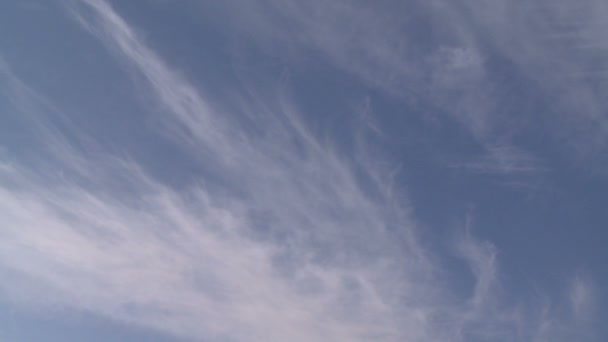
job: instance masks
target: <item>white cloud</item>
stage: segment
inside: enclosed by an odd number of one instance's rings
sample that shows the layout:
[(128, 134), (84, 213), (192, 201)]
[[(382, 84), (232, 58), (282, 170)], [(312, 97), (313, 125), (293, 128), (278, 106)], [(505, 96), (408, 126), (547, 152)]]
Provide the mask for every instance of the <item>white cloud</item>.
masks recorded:
[[(510, 340), (537, 330), (515, 332), (515, 321), (531, 318), (526, 308), (519, 314), (495, 292), (498, 271), (494, 246), (466, 235), (458, 247), (475, 280), (471, 296), (461, 296), (452, 289), (437, 258), (418, 241), (410, 207), (398, 200), (385, 172), (365, 159), (354, 163), (343, 157), (331, 143), (322, 143), (305, 127), (295, 106), (286, 99), (246, 101), (240, 113), (221, 114), (208, 99), (164, 62), (105, 1), (87, 0), (72, 9), (79, 21), (111, 48), (121, 62), (140, 73), (163, 106), (167, 122), (175, 128), (168, 133), (217, 179), (202, 178), (185, 189), (174, 189), (153, 178), (135, 162), (108, 155), (84, 157), (63, 134), (43, 118), (39, 108), (49, 105), (35, 92), (13, 79), (8, 85), (24, 96), (20, 101), (39, 104), (20, 107), (37, 121), (44, 141), (53, 143), (49, 159), (36, 167), (0, 160), (0, 274), (5, 275), (0, 292), (29, 306), (53, 305), (92, 312), (122, 322), (136, 324), (193, 339), (253, 341), (459, 341), (488, 338)], [(254, 117), (262, 135), (243, 128), (229, 115)], [(392, 59), (382, 47), (369, 58)], [(54, 170), (60, 165), (64, 171), (61, 176), (43, 170)], [(460, 57), (453, 64), (462, 68)]]
[(474, 160), (466, 161), (453, 162), (450, 167), (466, 169), (477, 173), (486, 174), (512, 174), (516, 173), (525, 174), (538, 173), (546, 170), (538, 159), (521, 150), (509, 145), (504, 146), (496, 145), (494, 146), (488, 146), (484, 154)]
[[(519, 148), (513, 137), (521, 128), (521, 123), (538, 119), (543, 120), (548, 140), (561, 146), (569, 160), (601, 158), (605, 165), (602, 152), (608, 142), (608, 121), (604, 115), (607, 105), (602, 95), (605, 91), (606, 58), (605, 20), (608, 8), (602, 0), (542, 0), (521, 4), (506, 0), (456, 0), (392, 2), (373, 5), (349, 0), (329, 1), (314, 0), (305, 2), (268, 0), (246, 1), (226, 1), (226, 12), (235, 17), (233, 25), (269, 51), (313, 51), (323, 56), (337, 68), (353, 75), (414, 108), (421, 105), (428, 116), (429, 112), (442, 113), (468, 130), (484, 149), (507, 145)], [(520, 85), (507, 83), (513, 79), (525, 79), (530, 86), (525, 95), (515, 95)], [(550, 99), (550, 103), (542, 103), (540, 107), (528, 106), (540, 99)]]
[(570, 296), (571, 306), (573, 314), (576, 319), (586, 320), (589, 319), (593, 311), (594, 298), (593, 288), (590, 282), (580, 277), (575, 277), (572, 282), (570, 289)]

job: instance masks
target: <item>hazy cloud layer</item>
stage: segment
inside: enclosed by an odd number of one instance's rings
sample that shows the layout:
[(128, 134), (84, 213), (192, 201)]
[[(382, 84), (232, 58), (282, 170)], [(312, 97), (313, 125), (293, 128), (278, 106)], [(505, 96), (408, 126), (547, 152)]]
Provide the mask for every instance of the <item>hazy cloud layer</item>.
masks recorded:
[[(367, 4), (355, 1), (278, 1), (270, 0), (248, 1), (226, 1), (222, 9), (234, 18), (234, 30), (241, 30), (247, 39), (253, 39), (273, 54), (277, 45), (292, 54), (294, 60), (303, 51), (318, 52), (337, 68), (354, 75), (364, 82), (409, 103), (412, 111), (443, 113), (463, 126), (491, 154), (501, 151), (513, 151), (511, 147), (503, 149), (505, 145), (518, 145), (517, 136), (531, 128), (530, 122), (539, 119), (546, 123), (553, 140), (562, 143), (571, 159), (598, 157), (597, 152), (606, 148), (606, 102), (601, 94), (605, 91), (605, 21), (607, 8), (603, 1), (538, 0), (523, 4), (505, 0), (479, 1), (385, 1), (380, 4)], [(542, 96), (546, 101), (532, 119), (528, 116), (538, 98), (533, 96)], [(511, 164), (502, 169), (501, 160), (510, 156), (510, 152), (500, 157), (494, 167), (499, 172), (512, 170)], [(524, 163), (523, 168), (534, 167)], [(527, 83), (518, 83), (522, 78)]]
[[(82, 134), (58, 108), (18, 78), (7, 63), (0, 61), (1, 90), (12, 101), (11, 108), (31, 129), (41, 153), (26, 161), (0, 151), (0, 295), (21, 305), (42, 310), (78, 310), (193, 340), (226, 341), (571, 341), (587, 334), (585, 323), (592, 319), (595, 292), (590, 279), (581, 277), (565, 280), (561, 298), (531, 292), (521, 296), (505, 293), (501, 284), (500, 252), (491, 242), (475, 237), (472, 220), (449, 247), (471, 281), (464, 288), (452, 281), (453, 274), (443, 257), (419, 236), (424, 226), (416, 220), (407, 193), (393, 183), (392, 168), (384, 168), (381, 158), (373, 157), (373, 146), (364, 145), (356, 156), (346, 155), (334, 140), (322, 138), (308, 126), (297, 104), (286, 93), (261, 90), (229, 99), (238, 105), (229, 107), (209, 97), (170, 65), (105, 0), (70, 1), (65, 8), (80, 26), (98, 39), (124, 68), (140, 77), (160, 109), (155, 113), (165, 125), (157, 137), (167, 137), (202, 170), (199, 177), (184, 186), (167, 185), (134, 159), (113, 154), (95, 145), (95, 138)], [(239, 23), (263, 44), (275, 45), (278, 39), (290, 49), (306, 47), (322, 52), (335, 66), (408, 103), (417, 99), (437, 107), (466, 128), (483, 150), (476, 159), (448, 163), (449, 167), (485, 174), (536, 173), (545, 170), (538, 158), (520, 148), (503, 129), (502, 115), (507, 115), (490, 86), (488, 45), (502, 53), (549, 93), (563, 95), (564, 107), (582, 105), (582, 113), (574, 118), (566, 108), (556, 119), (597, 126), (591, 137), (573, 137), (573, 146), (588, 138), (604, 146), (604, 104), (572, 54), (551, 62), (562, 66), (572, 83), (557, 83), (533, 45), (546, 44), (548, 53), (566, 48), (564, 40), (575, 34), (576, 43), (600, 44), (599, 20), (581, 22), (582, 28), (563, 32), (551, 43), (552, 26), (537, 34), (533, 25), (552, 25), (555, 14), (570, 17), (570, 2), (542, 2), (524, 7), (538, 12), (542, 21), (507, 23), (507, 19), (524, 20), (518, 9), (504, 1), (431, 2), (418, 6), (406, 1), (397, 13), (352, 1), (231, 1), (226, 8), (242, 6)], [(402, 12), (418, 13), (427, 20), (447, 22), (446, 32), (432, 32), (446, 42), (438, 48), (414, 49), (418, 23), (401, 20)], [(599, 2), (588, 1), (578, 7), (584, 19), (603, 9)], [(289, 30), (277, 29), (289, 21)]]

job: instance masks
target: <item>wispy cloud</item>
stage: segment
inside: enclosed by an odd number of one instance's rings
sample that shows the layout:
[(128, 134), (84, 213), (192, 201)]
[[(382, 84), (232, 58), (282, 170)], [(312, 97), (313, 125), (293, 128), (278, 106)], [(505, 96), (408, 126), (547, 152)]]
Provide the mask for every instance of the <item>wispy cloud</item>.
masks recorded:
[[(227, 13), (237, 17), (235, 27), (255, 39), (270, 52), (278, 46), (283, 50), (312, 51), (318, 52), (339, 69), (356, 76), (370, 86), (382, 89), (383, 93), (403, 99), (408, 108), (430, 115), (443, 115), (468, 130), (471, 136), (485, 149), (508, 145), (521, 149), (520, 142), (513, 138), (521, 129), (521, 122), (531, 120), (525, 115), (533, 110), (536, 117), (552, 127), (545, 139), (561, 145), (568, 159), (578, 161), (579, 156), (600, 158), (608, 140), (605, 101), (602, 96), (606, 86), (602, 76), (605, 70), (605, 20), (607, 9), (603, 1), (542, 0), (522, 5), (503, 0), (486, 1), (482, 4), (472, 0), (393, 3), (389, 6), (365, 4), (351, 1), (310, 1), (306, 2), (269, 0), (247, 1), (226, 1)], [(515, 80), (526, 79), (525, 89)]]
[[(267, 98), (260, 92), (254, 101), (244, 96), (241, 112), (224, 113), (149, 47), (106, 1), (86, 0), (70, 8), (81, 24), (108, 46), (120, 62), (143, 77), (163, 108), (170, 136), (207, 171), (185, 189), (171, 187), (154, 178), (135, 161), (103, 153), (93, 156), (83, 154), (71, 139), (45, 119), (41, 108), (49, 109), (47, 101), (12, 75), (8, 87), (23, 96), (15, 106), (29, 102), (37, 105), (23, 108), (39, 125), (34, 129), (46, 132), (42, 139), (55, 145), (44, 162), (45, 171), (27, 164), (0, 158), (0, 274), (6, 275), (0, 285), (2, 292), (24, 304), (36, 306), (53, 305), (86, 311), (193, 339), (252, 341), (465, 341), (491, 338), (502, 340), (524, 339), (537, 332), (537, 324), (518, 332), (517, 321), (537, 319), (525, 302), (518, 312), (497, 291), (497, 252), (493, 245), (466, 234), (458, 246), (461, 257), (470, 268), (474, 284), (469, 296), (453, 290), (440, 261), (417, 237), (417, 225), (403, 194), (395, 194), (386, 172), (367, 160), (349, 160), (331, 143), (319, 139), (302, 123), (297, 107), (286, 97)], [(471, 67), (478, 62), (468, 50), (450, 51), (453, 68)], [(242, 127), (238, 117), (254, 118), (252, 127)], [(581, 290), (573, 291), (573, 303), (582, 303)], [(585, 311), (584, 306), (576, 304), (575, 311)], [(61, 174), (48, 171), (62, 166)], [(387, 52), (381, 49), (372, 53), (382, 56)]]
[(584, 320), (591, 318), (589, 315), (594, 311), (593, 307), (595, 300), (594, 298), (595, 294), (591, 282), (580, 277), (575, 277), (572, 281), (570, 292), (570, 298), (573, 314), (575, 319)]
[(546, 170), (538, 159), (531, 156), (527, 153), (512, 146), (487, 146), (484, 154), (474, 160), (453, 162), (450, 167), (465, 169), (474, 172), (484, 174), (532, 174), (541, 172)]

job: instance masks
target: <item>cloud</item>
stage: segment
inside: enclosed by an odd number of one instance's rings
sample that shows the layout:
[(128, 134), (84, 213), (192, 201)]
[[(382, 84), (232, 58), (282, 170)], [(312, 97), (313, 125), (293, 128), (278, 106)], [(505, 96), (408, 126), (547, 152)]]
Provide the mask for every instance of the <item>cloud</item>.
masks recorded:
[[(13, 75), (6, 86), (19, 95), (14, 105), (38, 124), (30, 128), (43, 134), (40, 140), (53, 146), (36, 165), (0, 158), (0, 273), (5, 280), (0, 285), (0, 293), (24, 305), (46, 308), (59, 307), (90, 312), (125, 323), (134, 324), (196, 340), (281, 341), (429, 341), (511, 340), (536, 333), (536, 324), (518, 332), (517, 321), (537, 318), (524, 303), (518, 312), (497, 292), (497, 253), (495, 247), (466, 233), (458, 247), (463, 261), (470, 269), (474, 283), (470, 296), (454, 290), (440, 259), (420, 241), (412, 210), (388, 180), (390, 173), (366, 159), (347, 158), (329, 141), (320, 140), (303, 122), (297, 106), (285, 96), (268, 96), (261, 91), (235, 100), (241, 110), (224, 114), (217, 103), (203, 95), (148, 46), (108, 3), (100, 0), (85, 0), (69, 8), (80, 23), (101, 40), (124, 66), (139, 73), (157, 99), (169, 128), (163, 133), (200, 163), (201, 176), (185, 187), (172, 187), (154, 178), (137, 161), (103, 152), (90, 156), (74, 146), (81, 142), (65, 133), (71, 129), (58, 129), (43, 113), (59, 111)], [(480, 62), (472, 50), (450, 50), (451, 68), (478, 68)], [(366, 58), (393, 61), (389, 51), (379, 47)], [(251, 118), (252, 126), (246, 128), (238, 122), (241, 117)], [(315, 8), (286, 2), (305, 13)], [(358, 39), (371, 40), (384, 35), (382, 31)], [(346, 58), (341, 47), (333, 52), (336, 59)], [(352, 9), (338, 5), (332, 11), (348, 12)], [(402, 70), (398, 77), (406, 77), (411, 70)], [(573, 300), (582, 304), (580, 290)]]
[(594, 296), (592, 284), (587, 280), (580, 277), (575, 277), (572, 282), (570, 289), (570, 298), (573, 315), (576, 319), (586, 320), (589, 319), (593, 311)]
[(406, 106), (404, 111), (414, 111), (450, 119), (468, 131), (471, 137), (484, 149), (509, 145), (516, 149), (524, 149), (516, 137), (529, 126), (521, 123), (541, 121), (539, 133), (548, 145), (562, 145), (565, 158), (573, 162), (600, 158), (607, 142), (606, 102), (602, 95), (605, 91), (605, 34), (605, 19), (608, 9), (603, 1), (542, 0), (523, 5), (504, 0), (486, 1), (482, 4), (475, 0), (388, 2), (373, 5), (347, 0), (329, 2), (317, 0), (307, 2), (275, 0), (241, 1), (225, 1), (223, 14), (235, 18), (231, 27), (257, 43), (269, 53), (291, 51), (323, 57), (326, 62), (390, 96), (401, 99)]
[(473, 172), (484, 174), (533, 174), (547, 170), (538, 159), (521, 150), (509, 145), (503, 146), (498, 145), (496, 146), (488, 146), (486, 151), (482, 156), (478, 157), (474, 160), (466, 161), (453, 162), (450, 167), (466, 169)]
[(34, 305), (51, 305), (89, 311), (123, 322), (138, 324), (192, 338), (251, 340), (396, 340), (406, 332), (411, 337), (426, 335), (427, 327), (416, 328), (413, 324), (426, 320), (424, 308), (404, 312), (390, 302), (412, 300), (427, 289), (410, 279), (424, 280), (433, 268), (417, 248), (407, 216), (382, 192), (373, 197), (362, 188), (350, 165), (328, 146), (321, 145), (300, 123), (288, 103), (276, 103), (275, 113), (260, 112), (268, 137), (257, 137), (225, 121), (214, 113), (199, 94), (135, 37), (132, 31), (105, 2), (91, 2), (97, 24), (88, 28), (102, 31), (124, 61), (143, 75), (166, 109), (167, 121), (175, 125), (176, 140), (231, 187), (212, 185), (205, 178), (183, 190), (172, 189), (149, 177), (135, 162), (105, 154), (87, 158), (41, 114), (49, 109), (37, 94), (14, 78), (10, 86), (22, 95), (21, 103), (37, 104), (19, 108), (38, 120), (33, 129), (45, 132), (43, 143), (54, 142), (50, 158), (33, 168), (10, 161), (3, 161), (0, 217), (6, 226), (0, 246), (3, 273), (11, 277), (2, 287), (7, 296)]

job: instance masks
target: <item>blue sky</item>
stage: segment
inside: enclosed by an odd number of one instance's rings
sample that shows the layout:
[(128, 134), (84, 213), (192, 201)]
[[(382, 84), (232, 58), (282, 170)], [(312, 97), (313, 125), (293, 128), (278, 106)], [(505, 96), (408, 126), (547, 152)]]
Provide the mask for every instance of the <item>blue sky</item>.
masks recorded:
[(608, 339), (606, 302), (608, 243), (608, 104), (606, 98), (608, 4), (598, 0), (460, 0), (410, 1), (242, 0), (208, 1), (8, 0), (0, 5), (0, 341), (604, 341)]

